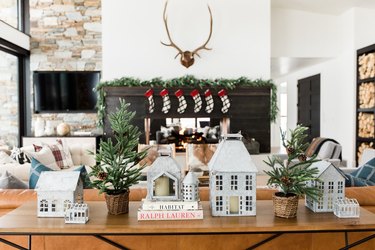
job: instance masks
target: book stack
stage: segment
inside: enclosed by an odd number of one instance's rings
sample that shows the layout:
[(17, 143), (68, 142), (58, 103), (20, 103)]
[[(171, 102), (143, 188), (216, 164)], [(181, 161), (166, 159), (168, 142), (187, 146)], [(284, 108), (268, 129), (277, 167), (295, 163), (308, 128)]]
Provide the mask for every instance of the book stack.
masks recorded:
[(152, 220), (188, 220), (203, 219), (203, 210), (201, 205), (199, 201), (152, 201), (144, 199), (143, 198), (141, 206), (138, 210), (137, 216), (139, 221)]

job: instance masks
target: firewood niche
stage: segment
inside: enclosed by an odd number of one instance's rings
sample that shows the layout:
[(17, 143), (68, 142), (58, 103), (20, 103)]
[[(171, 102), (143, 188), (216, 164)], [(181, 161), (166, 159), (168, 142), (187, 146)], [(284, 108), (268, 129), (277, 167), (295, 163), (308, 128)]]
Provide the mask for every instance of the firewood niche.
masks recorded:
[[(260, 153), (265, 153), (270, 152), (270, 134), (271, 120), (270, 116), (271, 100), (271, 87), (267, 86), (256, 87), (238, 86), (233, 89), (225, 89), (230, 102), (230, 106), (227, 113), (222, 113), (223, 101), (218, 94), (222, 87), (204, 87), (200, 88), (180, 87), (166, 87), (169, 94), (170, 106), (168, 113), (162, 112), (163, 104), (163, 99), (160, 93), (164, 88), (162, 87), (140, 87), (118, 86), (103, 86), (104, 98), (105, 114), (109, 114), (115, 111), (119, 104), (119, 98), (124, 98), (126, 102), (131, 103), (129, 110), (137, 112), (134, 121), (134, 125), (137, 125), (141, 131), (145, 131), (140, 138), (140, 143), (147, 144), (152, 140), (156, 140), (156, 133), (162, 126), (166, 126), (166, 118), (195, 118), (206, 117), (210, 118), (210, 126), (220, 125), (222, 131), (224, 130), (229, 133), (236, 133), (240, 131), (250, 137), (256, 139), (260, 144)], [(180, 113), (176, 110), (179, 108), (179, 100), (175, 95), (176, 90), (182, 90), (187, 105), (184, 113)], [(210, 89), (213, 99), (214, 107), (211, 113), (206, 113), (205, 90)], [(194, 107), (196, 104), (190, 93), (195, 89), (199, 91), (199, 95), (202, 101), (202, 107), (198, 113), (194, 112)], [(112, 137), (107, 115), (103, 115), (103, 126), (104, 138)], [(151, 88), (153, 93), (154, 111), (150, 114), (149, 107), (149, 101), (145, 94)]]

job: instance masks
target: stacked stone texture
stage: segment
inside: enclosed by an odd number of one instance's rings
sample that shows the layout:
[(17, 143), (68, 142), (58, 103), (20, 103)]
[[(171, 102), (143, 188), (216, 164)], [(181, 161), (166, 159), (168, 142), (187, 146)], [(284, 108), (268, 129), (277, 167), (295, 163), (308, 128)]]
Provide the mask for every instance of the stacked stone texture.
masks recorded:
[[(30, 0), (30, 24), (31, 46), (31, 60), (30, 58), (31, 71), (91, 71), (95, 70), (99, 71), (102, 69), (101, 24), (101, 0)], [(45, 120), (53, 120), (59, 122), (65, 122), (71, 125), (75, 131), (77, 129), (91, 130), (96, 127), (97, 118), (96, 114), (45, 114), (41, 115), (37, 114), (33, 114), (33, 124), (37, 117), (41, 117)]]

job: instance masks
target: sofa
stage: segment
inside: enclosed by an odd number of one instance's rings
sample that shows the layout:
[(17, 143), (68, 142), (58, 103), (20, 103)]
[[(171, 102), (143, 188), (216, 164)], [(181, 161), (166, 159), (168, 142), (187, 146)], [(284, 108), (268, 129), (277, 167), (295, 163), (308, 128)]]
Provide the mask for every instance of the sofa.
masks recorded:
[[(69, 168), (61, 170), (64, 171), (68, 171), (73, 170), (83, 165), (86, 167), (86, 171), (89, 172), (91, 171), (90, 165), (91, 166), (95, 165), (95, 160), (93, 156), (89, 154), (89, 151), (95, 152), (96, 145), (91, 143), (81, 143), (78, 142), (66, 144), (72, 159), (73, 165)], [(6, 163), (0, 164), (0, 174), (3, 175), (6, 171), (20, 180), (26, 183), (29, 181), (31, 162), (26, 162), (22, 164), (16, 161), (6, 161)], [(33, 145), (25, 145), (20, 150), (23, 154), (34, 150)], [(42, 142), (44, 138), (40, 137), (42, 138), (38, 138), (38, 142)], [(62, 142), (65, 143), (65, 141)]]
[[(109, 238), (125, 246), (130, 249), (193, 249), (197, 250), (202, 249), (245, 249), (254, 244), (270, 236), (271, 235), (200, 235), (196, 236), (188, 235), (182, 236), (106, 236)], [(321, 233), (317, 234), (305, 233), (298, 234), (285, 234), (256, 249), (312, 249), (316, 250), (333, 249), (337, 249), (345, 245), (343, 233)], [(33, 236), (32, 241), (32, 249), (45, 250), (75, 249), (86, 250), (110, 250), (115, 248), (100, 240), (92, 236)], [(26, 202), (31, 201), (36, 201), (36, 193), (32, 190), (17, 190), (0, 190), (0, 216), (16, 208)], [(346, 189), (346, 196), (357, 199), (362, 207), (375, 214), (375, 187), (356, 187)], [(146, 196), (146, 188), (140, 187), (131, 188), (130, 197), (130, 201), (139, 201)], [(84, 197), (85, 201), (104, 201), (103, 195), (98, 195), (98, 191), (93, 189), (87, 189), (84, 193)], [(270, 200), (275, 190), (264, 188), (257, 188), (257, 200)], [(27, 248), (28, 236), (6, 236), (0, 235), (1, 238), (14, 242)], [(366, 232), (364, 233), (349, 233), (349, 243), (373, 234), (375, 232)], [(375, 239), (364, 244), (354, 249), (375, 249)], [(201, 200), (208, 200), (209, 191), (207, 187), (200, 187), (200, 194)], [(14, 249), (0, 242), (0, 250)]]

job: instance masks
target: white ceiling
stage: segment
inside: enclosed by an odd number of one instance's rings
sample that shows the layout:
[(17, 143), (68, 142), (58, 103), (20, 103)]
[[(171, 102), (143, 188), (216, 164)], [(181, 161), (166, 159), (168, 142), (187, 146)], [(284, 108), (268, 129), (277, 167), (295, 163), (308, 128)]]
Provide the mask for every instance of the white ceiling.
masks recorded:
[[(375, 0), (271, 0), (271, 7), (274, 8), (291, 9), (325, 14), (334, 15), (339, 15), (344, 12), (354, 7), (360, 7), (364, 8), (375, 9)], [(311, 66), (329, 60), (328, 58), (289, 58), (284, 57), (280, 58), (271, 58), (271, 77), (275, 78), (294, 72), (303, 68)]]

